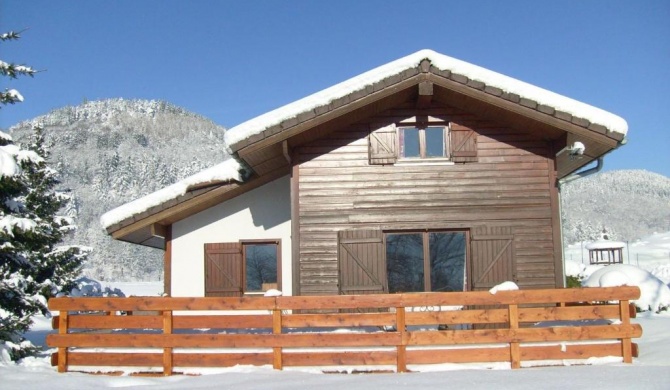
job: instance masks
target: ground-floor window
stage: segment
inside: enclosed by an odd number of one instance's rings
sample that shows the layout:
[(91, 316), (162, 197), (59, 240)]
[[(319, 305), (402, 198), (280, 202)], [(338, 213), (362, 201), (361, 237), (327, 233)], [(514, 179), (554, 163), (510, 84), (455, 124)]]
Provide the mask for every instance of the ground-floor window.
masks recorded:
[(429, 292), (464, 291), (466, 284), (466, 268), (467, 248), (466, 231), (426, 231), (422, 232), (401, 232), (385, 233), (385, 244), (388, 285), (389, 293), (408, 292)]
[(247, 293), (261, 293), (272, 288), (280, 288), (281, 262), (281, 240), (244, 240), (237, 242), (205, 244), (205, 296), (241, 296)]
[(259, 292), (266, 291), (271, 288), (277, 288), (279, 262), (278, 261), (279, 257), (278, 244), (275, 242), (265, 243), (243, 242), (243, 249), (245, 273), (245, 292)]

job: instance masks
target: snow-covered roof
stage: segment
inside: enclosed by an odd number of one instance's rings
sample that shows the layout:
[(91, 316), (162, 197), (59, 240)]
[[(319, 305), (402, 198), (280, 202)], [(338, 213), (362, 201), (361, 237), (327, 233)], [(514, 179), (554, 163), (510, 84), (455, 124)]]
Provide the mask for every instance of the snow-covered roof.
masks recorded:
[(624, 242), (612, 241), (603, 239), (584, 245), (587, 250), (614, 249), (624, 248), (626, 244)]
[(417, 68), (424, 59), (430, 60), (432, 66), (442, 71), (447, 71), (501, 90), (507, 93), (519, 95), (520, 97), (534, 101), (539, 105), (543, 105), (605, 127), (608, 131), (625, 135), (629, 127), (623, 118), (598, 108), (504, 75), (430, 50), (422, 50), (391, 62), (279, 108), (242, 123), (228, 130), (225, 135), (225, 142), (230, 146), (242, 141), (282, 122), (325, 105), (383, 80), (412, 68)]
[(160, 190), (118, 207), (102, 215), (99, 221), (105, 229), (134, 216), (142, 213), (156, 206), (159, 206), (182, 195), (195, 188), (204, 186), (209, 183), (214, 184), (234, 181), (243, 182), (242, 174), (243, 168), (238, 160), (231, 158), (217, 165), (186, 178)]
[[(447, 72), (451, 75), (458, 75), (492, 88), (497, 89), (500, 94), (512, 94), (521, 98), (534, 101), (538, 106), (549, 106), (557, 112), (562, 112), (601, 126), (609, 132), (617, 133), (622, 137), (626, 134), (628, 126), (625, 120), (620, 117), (600, 109), (538, 87), (466, 62), (429, 50), (422, 50), (391, 62), (257, 117), (236, 126), (226, 131), (225, 140), (229, 148), (243, 141), (252, 142), (253, 138), (262, 137), (265, 130), (285, 125), (284, 121), (290, 120), (304, 114), (315, 113), (319, 107), (326, 106), (337, 100), (368, 89), (390, 78), (417, 73), (423, 60), (430, 61), (431, 71)], [(112, 210), (101, 217), (101, 223), (106, 229), (175, 199), (197, 186), (210, 182), (215, 183), (234, 181), (243, 182), (239, 172), (242, 168), (237, 156), (232, 153), (233, 157), (225, 162), (170, 186)]]

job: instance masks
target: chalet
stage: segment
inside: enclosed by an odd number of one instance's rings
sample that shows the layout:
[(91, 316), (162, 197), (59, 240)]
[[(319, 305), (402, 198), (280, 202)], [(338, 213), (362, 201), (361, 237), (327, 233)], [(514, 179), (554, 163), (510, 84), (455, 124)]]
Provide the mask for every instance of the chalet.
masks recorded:
[(232, 157), (218, 165), (102, 215), (101, 224), (114, 239), (164, 249), (165, 293), (174, 296), (235, 296), (261, 294), (276, 287), (286, 295), (316, 295), (481, 290), (505, 281), (514, 281), (523, 289), (564, 287), (559, 192), (560, 183), (582, 173), (585, 166), (595, 161), (600, 167), (604, 155), (625, 143), (627, 124), (622, 118), (591, 106), (474, 65), (424, 49), (228, 129), (225, 136)]

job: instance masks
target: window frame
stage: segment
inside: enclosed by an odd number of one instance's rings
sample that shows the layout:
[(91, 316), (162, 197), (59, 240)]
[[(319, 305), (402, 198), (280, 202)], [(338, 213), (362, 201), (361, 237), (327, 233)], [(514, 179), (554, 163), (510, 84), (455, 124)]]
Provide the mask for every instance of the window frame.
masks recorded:
[(247, 270), (246, 251), (248, 246), (253, 245), (276, 245), (276, 256), (277, 266), (276, 264), (277, 276), (276, 289), (282, 291), (281, 274), (282, 276), (281, 267), (281, 239), (246, 239), (244, 240), (240, 240), (242, 261), (242, 277), (243, 295), (254, 295), (263, 294), (268, 290), (253, 291), (247, 291)]
[(431, 278), (430, 236), (431, 233), (463, 233), (465, 242), (464, 279), (463, 291), (471, 291), (471, 283), (470, 278), (471, 272), (470, 268), (471, 264), (470, 241), (470, 229), (410, 229), (406, 230), (383, 230), (384, 259), (386, 268), (386, 287), (389, 294), (391, 290), (388, 269), (388, 263), (389, 259), (387, 251), (387, 238), (389, 234), (422, 234), (423, 264), (424, 273), (423, 277), (423, 292), (432, 292)]
[[(398, 149), (397, 153), (399, 162), (436, 161), (451, 161), (450, 144), (450, 127), (448, 123), (406, 123), (396, 126), (396, 136), (398, 145)], [(430, 128), (442, 128), (443, 134), (443, 156), (437, 157), (427, 157), (426, 130)], [(407, 157), (403, 155), (404, 145), (403, 131), (406, 129), (415, 129), (418, 131), (419, 141), (419, 157)]]
[[(261, 245), (266, 244), (275, 245), (276, 253), (277, 290), (282, 290), (282, 252), (281, 239), (244, 239), (236, 241), (218, 242), (204, 243), (204, 248), (203, 259), (204, 263), (203, 288), (205, 297), (237, 296), (254, 295), (263, 295), (266, 291), (248, 291), (247, 288), (246, 272), (247, 268), (246, 259), (246, 248), (250, 245)], [(215, 265), (214, 268), (218, 268), (219, 272), (213, 273), (213, 268), (210, 264), (210, 261), (216, 261), (209, 256), (222, 256), (218, 261), (233, 261), (232, 266), (228, 265)], [(227, 273), (221, 269), (221, 267), (230, 268), (233, 272)], [(221, 283), (221, 278), (218, 277), (221, 276), (229, 281)]]

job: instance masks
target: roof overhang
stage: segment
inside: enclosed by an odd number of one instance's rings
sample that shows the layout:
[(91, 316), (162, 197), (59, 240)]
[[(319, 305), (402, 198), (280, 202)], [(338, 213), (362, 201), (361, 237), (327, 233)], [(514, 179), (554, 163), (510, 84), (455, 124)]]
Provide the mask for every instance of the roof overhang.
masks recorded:
[(584, 154), (577, 159), (565, 152), (557, 156), (558, 178), (565, 177), (619, 146), (624, 138), (624, 133), (611, 130), (603, 125), (552, 107), (532, 99), (472, 80), (462, 75), (438, 69), (425, 59), (419, 65), (333, 100), (269, 125), (265, 125), (263, 130), (229, 144), (229, 148), (248, 164), (257, 174), (263, 174), (267, 166), (283, 161), (287, 143), (289, 148), (323, 135), (340, 126), (357, 121), (364, 115), (382, 111), (404, 101), (419, 100), (421, 84), (430, 83), (433, 87), (434, 100), (463, 109), (522, 130), (533, 133), (538, 137), (554, 142), (557, 151), (569, 144), (579, 141), (586, 146)]
[(227, 131), (226, 138), (231, 153), (238, 162), (246, 164), (253, 172), (250, 178), (242, 182), (210, 183), (203, 187), (193, 186), (185, 194), (156, 205), (106, 227), (107, 232), (116, 239), (163, 249), (166, 226), (290, 173), (291, 148), (323, 136), (337, 129), (408, 101), (416, 101), (418, 106), (430, 100), (456, 107), (519, 129), (551, 142), (556, 152), (577, 141), (586, 145), (582, 158), (574, 158), (565, 152), (556, 156), (557, 175), (559, 179), (572, 173), (619, 146), (624, 139), (628, 127), (623, 119), (593, 107), (484, 69), (429, 51), (422, 51), (383, 66), (246, 122)]

